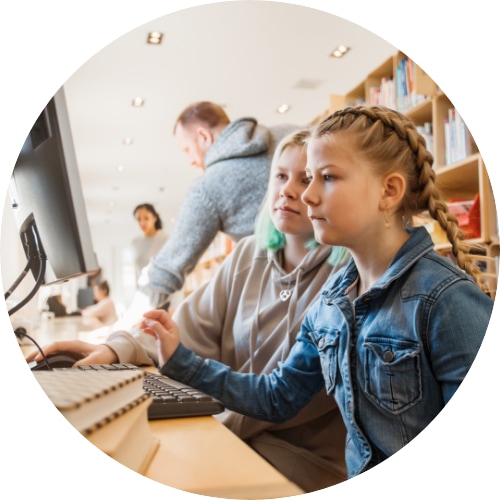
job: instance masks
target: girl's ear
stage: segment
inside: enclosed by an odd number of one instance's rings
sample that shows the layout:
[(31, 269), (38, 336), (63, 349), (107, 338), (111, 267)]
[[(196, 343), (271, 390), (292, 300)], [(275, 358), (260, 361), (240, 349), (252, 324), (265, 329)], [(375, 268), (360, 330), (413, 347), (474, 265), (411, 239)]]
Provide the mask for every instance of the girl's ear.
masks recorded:
[(385, 177), (382, 182), (381, 208), (384, 210), (397, 209), (404, 196), (406, 188), (406, 180), (402, 175), (396, 172), (393, 172)]

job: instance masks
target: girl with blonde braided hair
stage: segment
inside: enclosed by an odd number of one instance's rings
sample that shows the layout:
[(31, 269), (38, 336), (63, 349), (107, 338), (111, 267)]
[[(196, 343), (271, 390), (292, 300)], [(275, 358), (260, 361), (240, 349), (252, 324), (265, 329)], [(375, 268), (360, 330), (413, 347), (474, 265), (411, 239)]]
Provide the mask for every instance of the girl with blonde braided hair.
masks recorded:
[[(457, 390), (472, 364), (484, 337), (492, 313), (493, 301), (478, 285), (480, 274), (470, 262), (469, 252), (453, 216), (449, 213), (436, 188), (431, 156), (412, 122), (397, 112), (381, 107), (349, 107), (333, 114), (317, 125), (308, 141), (307, 170), (310, 182), (302, 197), (313, 225), (315, 239), (322, 244), (342, 246), (350, 250), (351, 258), (346, 267), (328, 279), (320, 297), (307, 312), (296, 340), (286, 360), (270, 374), (261, 375), (236, 373), (221, 363), (200, 358), (180, 343), (178, 327), (164, 310), (145, 313), (142, 329), (157, 339), (162, 372), (211, 394), (221, 400), (227, 408), (260, 419), (281, 423), (291, 418), (323, 387), (337, 401), (347, 429), (345, 456), (349, 477), (362, 473), (394, 454), (419, 434), (440, 412)], [(432, 240), (425, 227), (411, 227), (412, 216), (425, 209), (447, 230), (458, 265), (435, 252)]]
[(413, 216), (426, 211), (437, 221), (445, 232), (452, 246), (452, 253), (459, 267), (471, 274), (480, 287), (487, 293), (487, 289), (480, 269), (472, 263), (473, 255), (469, 252), (474, 248), (480, 251), (480, 247), (466, 242), (455, 215), (450, 212), (446, 203), (442, 198), (436, 185), (436, 174), (432, 167), (433, 157), (426, 148), (425, 140), (417, 131), (412, 121), (407, 117), (393, 110), (378, 106), (371, 107), (349, 107), (336, 113), (336, 119), (324, 121), (316, 131), (317, 137), (326, 137), (332, 132), (349, 129), (353, 133), (358, 133), (359, 146), (363, 151), (365, 156), (371, 160), (374, 168), (381, 174), (385, 174), (396, 168), (405, 177), (407, 188), (400, 206), (391, 214), (396, 221), (408, 226), (412, 226)]

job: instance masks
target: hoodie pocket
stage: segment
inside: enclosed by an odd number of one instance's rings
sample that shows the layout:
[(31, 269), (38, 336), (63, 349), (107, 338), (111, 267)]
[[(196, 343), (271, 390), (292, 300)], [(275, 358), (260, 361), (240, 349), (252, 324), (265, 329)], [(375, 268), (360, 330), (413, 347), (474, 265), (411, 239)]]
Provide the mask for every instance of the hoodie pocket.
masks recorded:
[(420, 358), (420, 345), (410, 342), (384, 338), (366, 340), (363, 345), (364, 357), (364, 389), (367, 397), (381, 407), (393, 414), (398, 414), (412, 406), (422, 398), (422, 392)]

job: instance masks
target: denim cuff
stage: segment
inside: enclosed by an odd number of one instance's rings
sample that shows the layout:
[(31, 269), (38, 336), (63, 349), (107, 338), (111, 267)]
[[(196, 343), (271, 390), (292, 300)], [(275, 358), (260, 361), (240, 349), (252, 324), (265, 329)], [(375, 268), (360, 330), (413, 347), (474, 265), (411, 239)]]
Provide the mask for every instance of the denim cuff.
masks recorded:
[(203, 363), (203, 359), (182, 344), (181, 342), (168, 361), (161, 367), (160, 372), (164, 375), (168, 376), (178, 381), (189, 385), (191, 380), (199, 368)]

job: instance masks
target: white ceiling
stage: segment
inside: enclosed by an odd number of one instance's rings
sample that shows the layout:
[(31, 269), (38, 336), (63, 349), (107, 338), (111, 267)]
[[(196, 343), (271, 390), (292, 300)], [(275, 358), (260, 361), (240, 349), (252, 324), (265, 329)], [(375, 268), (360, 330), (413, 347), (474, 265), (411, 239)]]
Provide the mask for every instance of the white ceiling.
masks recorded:
[[(369, 31), (343, 19), (319, 10), (285, 3), (243, 1), (218, 3), (186, 9), (149, 22), (127, 33), (100, 51), (75, 72), (64, 85), (91, 228), (96, 232), (104, 224), (110, 228), (129, 227), (131, 231), (136, 231), (131, 212), (137, 203), (152, 202), (161, 214), (167, 230), (188, 187), (199, 172), (191, 167), (173, 139), (172, 126), (179, 112), (189, 103), (199, 100), (210, 100), (224, 105), (231, 120), (248, 114), (268, 125), (285, 121), (303, 125), (328, 108), (329, 93), (345, 93), (355, 86), (372, 70), (396, 51), (394, 47)], [(145, 43), (149, 31), (159, 31), (164, 34), (163, 43), (157, 47)], [(350, 52), (341, 60), (330, 58), (329, 53), (340, 44), (350, 47)], [(146, 99), (143, 108), (132, 108), (131, 101), (138, 96)], [(275, 109), (283, 103), (292, 107), (286, 115), (280, 115)], [(122, 140), (127, 137), (133, 138), (133, 144), (126, 146)], [(120, 164), (126, 168), (121, 174), (117, 169)]]

